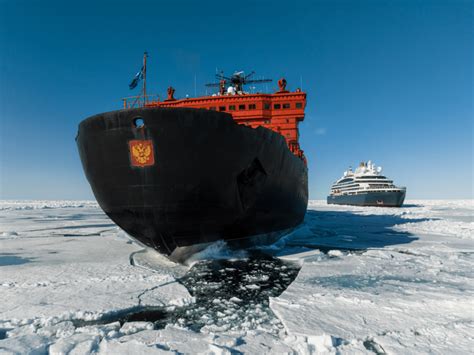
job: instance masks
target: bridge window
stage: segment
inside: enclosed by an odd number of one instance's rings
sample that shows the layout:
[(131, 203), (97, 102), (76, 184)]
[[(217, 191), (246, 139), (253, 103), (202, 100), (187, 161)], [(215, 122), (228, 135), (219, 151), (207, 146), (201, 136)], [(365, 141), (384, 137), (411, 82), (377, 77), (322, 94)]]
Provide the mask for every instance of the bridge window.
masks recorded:
[(289, 109), (290, 108), (290, 104), (288, 103), (284, 103), (283, 105), (283, 109)]
[(245, 105), (239, 105), (239, 110), (245, 110)]
[(220, 106), (219, 109), (219, 111), (225, 111), (226, 109), (226, 107), (224, 106)]
[(302, 108), (302, 103), (301, 102), (297, 102), (296, 104), (296, 108)]
[(269, 110), (271, 106), (269, 103), (265, 103), (264, 105), (264, 109), (267, 110)]
[(274, 109), (280, 109), (281, 107), (281, 105), (279, 104), (274, 104)]
[(256, 104), (249, 104), (249, 110), (256, 109)]
[(235, 110), (236, 108), (236, 106), (234, 105), (230, 105), (229, 108), (229, 110)]

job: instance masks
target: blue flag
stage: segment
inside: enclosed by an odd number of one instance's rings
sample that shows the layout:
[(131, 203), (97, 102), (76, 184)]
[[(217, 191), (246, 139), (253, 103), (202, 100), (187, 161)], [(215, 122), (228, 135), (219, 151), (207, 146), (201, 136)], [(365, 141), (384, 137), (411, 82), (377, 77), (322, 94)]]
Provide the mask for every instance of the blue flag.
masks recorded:
[(138, 84), (141, 79), (143, 79), (143, 65), (141, 69), (141, 70), (137, 73), (132, 81), (129, 85), (130, 90), (134, 89)]

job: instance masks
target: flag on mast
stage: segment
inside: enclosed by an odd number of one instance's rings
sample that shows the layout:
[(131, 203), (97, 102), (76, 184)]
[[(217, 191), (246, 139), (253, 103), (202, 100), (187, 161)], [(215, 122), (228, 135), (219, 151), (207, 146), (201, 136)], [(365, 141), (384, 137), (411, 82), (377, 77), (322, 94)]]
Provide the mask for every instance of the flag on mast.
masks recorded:
[(141, 79), (143, 79), (143, 74), (144, 68), (143, 65), (139, 72), (138, 71), (134, 78), (129, 85), (130, 90), (134, 89), (138, 84)]

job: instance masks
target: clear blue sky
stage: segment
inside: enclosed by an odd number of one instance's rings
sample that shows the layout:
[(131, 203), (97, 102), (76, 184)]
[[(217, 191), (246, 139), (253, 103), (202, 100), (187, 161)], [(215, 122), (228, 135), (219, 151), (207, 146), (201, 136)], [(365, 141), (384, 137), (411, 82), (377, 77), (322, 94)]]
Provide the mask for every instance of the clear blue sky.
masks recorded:
[(369, 158), (383, 166), (387, 175), (408, 188), (408, 198), (473, 198), (473, 10), (471, 1), (285, 1), (197, 1), (193, 2), (173, 1), (12, 1), (0, 0), (0, 199), (88, 199), (93, 197), (82, 170), (74, 139), (79, 121), (93, 114), (120, 108), (120, 97), (131, 95), (127, 85), (140, 66), (143, 50), (150, 52), (148, 72), (148, 90), (165, 96), (167, 85), (174, 85), (177, 96), (194, 95), (194, 78), (196, 74), (199, 95), (204, 93), (204, 83), (212, 81), (216, 67), (225, 71), (242, 70), (275, 79), (286, 76), (290, 90), (298, 87), (302, 76), (304, 90), (308, 92), (307, 117), (300, 127), (302, 146), (309, 160), (310, 198), (325, 198), (331, 184), (350, 165)]

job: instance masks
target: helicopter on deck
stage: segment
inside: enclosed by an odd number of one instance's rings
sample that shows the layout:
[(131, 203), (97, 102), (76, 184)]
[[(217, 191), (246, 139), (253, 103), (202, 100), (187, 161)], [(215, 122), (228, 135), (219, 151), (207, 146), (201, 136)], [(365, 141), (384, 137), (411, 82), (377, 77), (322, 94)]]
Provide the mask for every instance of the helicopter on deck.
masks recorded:
[[(249, 84), (257, 84), (271, 82), (273, 79), (249, 79), (256, 73), (253, 71), (245, 76), (244, 71), (237, 71), (229, 77), (224, 75), (223, 71), (219, 72), (221, 73), (216, 74), (216, 78), (219, 79), (219, 83), (209, 83), (204, 86), (209, 87), (219, 87), (219, 95), (232, 94), (243, 94), (243, 86)], [(230, 85), (226, 86), (228, 82)]]

